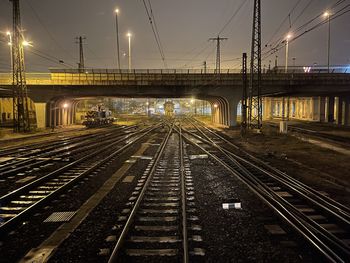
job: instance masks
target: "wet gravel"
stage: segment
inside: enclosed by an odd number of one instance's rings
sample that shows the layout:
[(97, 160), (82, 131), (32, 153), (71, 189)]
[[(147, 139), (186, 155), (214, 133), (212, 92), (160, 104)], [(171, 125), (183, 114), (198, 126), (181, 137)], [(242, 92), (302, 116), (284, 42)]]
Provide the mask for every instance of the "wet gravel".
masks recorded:
[[(320, 262), (319, 260), (313, 261), (311, 256), (303, 245), (298, 246), (299, 240), (291, 234), (280, 235), (280, 236), (270, 234), (264, 227), (266, 225), (279, 225), (285, 227), (266, 205), (261, 201), (242, 183), (237, 179), (231, 176), (226, 170), (210, 159), (195, 159), (191, 161), (191, 168), (194, 179), (194, 183), (196, 190), (196, 205), (203, 230), (202, 234), (206, 253), (204, 262)], [(243, 209), (237, 209), (224, 210), (221, 203), (227, 203), (233, 201), (240, 201)], [(188, 146), (188, 152), (193, 155), (200, 154), (196, 148)]]

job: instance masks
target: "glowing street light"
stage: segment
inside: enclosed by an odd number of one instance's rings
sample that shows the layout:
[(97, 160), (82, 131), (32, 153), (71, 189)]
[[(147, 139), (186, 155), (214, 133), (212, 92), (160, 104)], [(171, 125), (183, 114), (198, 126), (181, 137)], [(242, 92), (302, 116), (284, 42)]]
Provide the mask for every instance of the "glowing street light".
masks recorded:
[(22, 45), (25, 47), (29, 46), (32, 47), (33, 45), (31, 44), (33, 43), (25, 40), (23, 40)]
[(330, 71), (330, 48), (331, 36), (331, 32), (330, 19), (331, 15), (327, 10), (323, 15), (327, 20), (328, 18), (328, 56), (327, 60), (328, 70), (328, 74)]
[(120, 68), (120, 53), (119, 36), (119, 29), (118, 16), (120, 11), (117, 7), (117, 9), (115, 9), (116, 21), (116, 29), (117, 45), (117, 65), (119, 70)]
[(128, 54), (128, 67), (130, 73), (131, 71), (131, 39), (132, 35), (129, 31), (127, 34), (128, 40), (128, 47), (129, 45)]
[(63, 105), (63, 109), (64, 107), (65, 109), (69, 107), (68, 103), (64, 103)]
[(213, 106), (215, 107), (213, 108), (218, 108), (218, 104), (215, 103)]
[(290, 35), (289, 33), (286, 37), (286, 51), (285, 66), (285, 73), (287, 73), (288, 69), (288, 64), (289, 48), (289, 41), (292, 37), (291, 33)]

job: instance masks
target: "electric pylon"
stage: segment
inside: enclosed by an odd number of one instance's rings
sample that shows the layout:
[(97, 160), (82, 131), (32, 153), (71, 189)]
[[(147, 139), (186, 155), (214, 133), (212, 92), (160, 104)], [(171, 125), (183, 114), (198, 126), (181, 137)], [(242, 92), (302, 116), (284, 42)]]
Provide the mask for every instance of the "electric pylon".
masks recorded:
[(250, 77), (249, 100), (249, 117), (248, 119), (250, 128), (260, 130), (262, 126), (262, 110), (261, 87), (261, 0), (254, 0), (254, 13), (253, 18), (252, 39), (251, 54)]
[(29, 112), (27, 90), (25, 74), (24, 52), (23, 45), (24, 40), (22, 31), (19, 0), (11, 0), (13, 7), (13, 25), (12, 50), (12, 57), (13, 63), (12, 67), (13, 75), (13, 123), (14, 132), (26, 132), (30, 131), (30, 125)]
[(85, 68), (85, 62), (84, 53), (83, 44), (83, 40), (87, 40), (85, 39), (87, 38), (80, 36), (76, 38), (77, 42), (75, 43), (79, 44), (79, 61), (78, 66), (79, 72), (83, 72)]
[(218, 36), (215, 38), (211, 38), (208, 40), (212, 41), (216, 41), (217, 43), (217, 47), (216, 64), (216, 73), (219, 74), (220, 74), (221, 70), (221, 41), (229, 39), (227, 38), (221, 38)]

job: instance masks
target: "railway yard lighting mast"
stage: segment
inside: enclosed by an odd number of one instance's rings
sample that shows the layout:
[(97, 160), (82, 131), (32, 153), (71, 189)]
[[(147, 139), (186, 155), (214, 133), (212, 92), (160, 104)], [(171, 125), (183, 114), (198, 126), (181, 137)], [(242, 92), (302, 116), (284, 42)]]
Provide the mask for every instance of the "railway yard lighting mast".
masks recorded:
[(328, 49), (327, 56), (327, 64), (328, 74), (330, 71), (330, 50), (331, 34), (331, 28), (330, 19), (331, 15), (329, 11), (328, 13), (327, 10), (324, 14), (324, 17), (328, 19), (328, 42), (327, 51)]
[(10, 51), (10, 59), (11, 65), (10, 63), (11, 67), (11, 74), (13, 70), (13, 52), (12, 50), (13, 46), (12, 35), (10, 31), (7, 31), (6, 34), (8, 38), (8, 43)]
[(289, 72), (288, 71), (288, 67), (289, 51), (289, 42), (292, 36), (293, 35), (289, 34), (286, 37), (286, 46), (285, 61), (285, 73)]
[(130, 73), (131, 71), (131, 39), (132, 35), (129, 31), (127, 34), (128, 40), (128, 67)]
[(119, 27), (118, 18), (119, 12), (120, 12), (118, 8), (116, 10), (115, 8), (116, 24), (116, 30), (117, 46), (117, 66), (119, 70), (120, 68), (120, 53), (119, 36)]

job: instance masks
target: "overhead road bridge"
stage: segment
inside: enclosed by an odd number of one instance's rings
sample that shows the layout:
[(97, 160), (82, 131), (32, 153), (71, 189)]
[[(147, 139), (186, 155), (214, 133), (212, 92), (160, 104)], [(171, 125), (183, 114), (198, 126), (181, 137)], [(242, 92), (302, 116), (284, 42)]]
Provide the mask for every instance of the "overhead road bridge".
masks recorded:
[[(242, 95), (242, 77), (239, 70), (222, 70), (220, 74), (212, 70), (153, 70), (149, 69), (131, 70), (89, 69), (81, 70), (50, 69), (50, 73), (26, 73), (28, 95), (34, 102), (36, 107), (38, 127), (60, 125), (65, 119), (70, 123), (74, 122), (75, 110), (77, 102), (82, 99), (97, 97), (120, 97), (193, 98), (209, 101), (212, 105), (213, 121), (226, 126), (236, 126), (237, 107)], [(347, 69), (333, 69), (331, 74), (321, 70), (317, 71), (313, 70), (305, 72), (305, 68), (295, 67), (284, 73), (283, 69), (272, 70), (262, 74), (262, 96), (348, 96), (350, 92), (350, 74), (347, 73)], [(0, 73), (0, 88), (7, 90), (11, 88), (12, 79), (11, 74)], [(69, 109), (63, 109), (62, 105), (66, 100), (71, 102)]]

